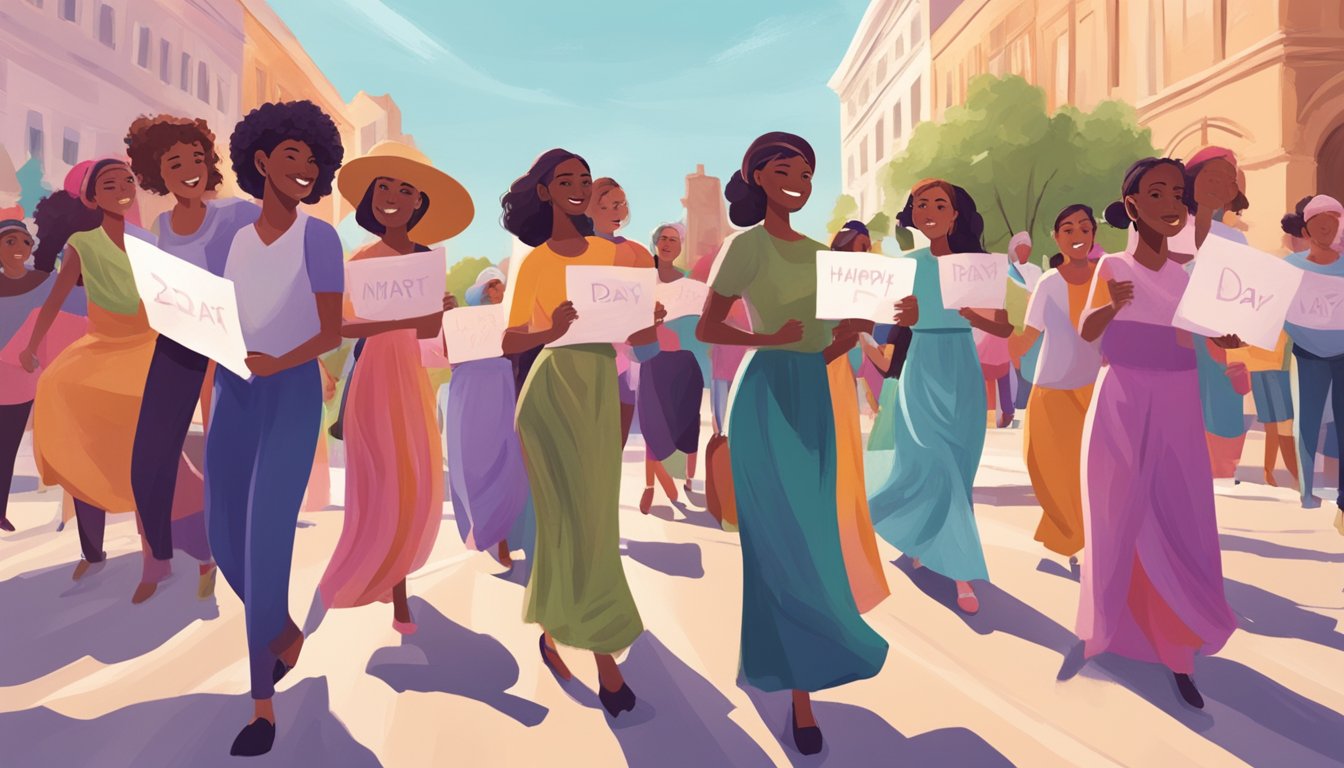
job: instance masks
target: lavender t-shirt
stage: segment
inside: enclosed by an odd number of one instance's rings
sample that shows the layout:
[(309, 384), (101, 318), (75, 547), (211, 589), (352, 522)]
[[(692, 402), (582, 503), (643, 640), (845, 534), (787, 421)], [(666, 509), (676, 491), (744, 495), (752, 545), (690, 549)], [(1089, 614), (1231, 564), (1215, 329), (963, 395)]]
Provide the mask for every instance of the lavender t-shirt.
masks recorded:
[(232, 242), (240, 229), (255, 223), (259, 216), (260, 208), (252, 202), (239, 199), (221, 199), (208, 202), (205, 217), (196, 231), (188, 235), (180, 235), (173, 231), (171, 224), (171, 211), (161, 214), (157, 221), (158, 238), (157, 243), (161, 249), (187, 262), (207, 270), (216, 275), (222, 275)]

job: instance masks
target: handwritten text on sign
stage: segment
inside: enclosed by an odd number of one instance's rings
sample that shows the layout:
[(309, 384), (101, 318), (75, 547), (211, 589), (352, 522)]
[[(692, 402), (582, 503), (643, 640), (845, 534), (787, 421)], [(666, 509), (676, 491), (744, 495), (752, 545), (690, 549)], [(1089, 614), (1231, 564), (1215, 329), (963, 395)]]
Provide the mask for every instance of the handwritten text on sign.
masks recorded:
[(655, 291), (655, 299), (665, 307), (666, 313), (665, 321), (687, 316), (696, 316), (701, 315), (710, 290), (706, 284), (689, 278), (682, 278), (668, 283), (658, 282)]
[(817, 255), (817, 318), (829, 320), (859, 319), (888, 324), (893, 322), (895, 303), (913, 294), (917, 262), (913, 259), (888, 257), (881, 254), (819, 251)]
[(1176, 311), (1173, 323), (1176, 327), (1210, 337), (1235, 334), (1248, 344), (1264, 349), (1274, 349), (1292, 301), (1302, 279), (1302, 272), (1283, 260), (1245, 245), (1211, 235), (1197, 253), (1189, 282)]
[(500, 304), (456, 308), (443, 314), (443, 336), (446, 346), (448, 359), (453, 365), (478, 360), (495, 358), (503, 356), (502, 342), (508, 319), (506, 305)]
[(1302, 327), (1316, 329), (1344, 329), (1344, 277), (1340, 277), (1304, 272), (1300, 287), (1290, 307), (1287, 317), (1288, 322)]
[(374, 321), (392, 321), (427, 316), (441, 311), (446, 271), (446, 255), (442, 248), (425, 252), (398, 256), (357, 259), (346, 264), (346, 286), (356, 315), (359, 319)]
[(1001, 309), (1005, 307), (1008, 277), (1008, 263), (1006, 254), (969, 253), (965, 254), (953, 254), (937, 257), (943, 304), (945, 309), (977, 308), (982, 309)]
[(247, 350), (239, 321), (236, 294), (232, 282), (169, 254), (148, 242), (127, 234), (125, 243), (137, 289), (152, 328), (180, 344), (212, 360), (244, 378), (252, 376), (245, 363)]
[(655, 299), (656, 270), (644, 268), (586, 266), (568, 266), (565, 271), (567, 295), (577, 311), (578, 319), (553, 346), (564, 346), (589, 343), (624, 343), (631, 335), (652, 325)]

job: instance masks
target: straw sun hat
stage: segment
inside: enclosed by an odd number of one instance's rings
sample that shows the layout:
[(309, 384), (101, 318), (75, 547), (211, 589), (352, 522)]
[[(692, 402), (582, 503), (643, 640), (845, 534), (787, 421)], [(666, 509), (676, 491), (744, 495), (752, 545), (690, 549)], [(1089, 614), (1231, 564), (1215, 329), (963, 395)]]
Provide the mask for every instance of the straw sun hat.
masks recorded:
[(464, 231), (474, 218), (474, 205), (466, 189), (451, 176), (435, 168), (427, 157), (416, 149), (399, 142), (383, 141), (372, 147), (368, 154), (346, 163), (338, 172), (337, 185), (343, 198), (357, 209), (372, 182), (378, 178), (396, 179), (413, 185), (426, 197), (429, 208), (409, 233), (416, 242), (427, 245), (451, 238)]

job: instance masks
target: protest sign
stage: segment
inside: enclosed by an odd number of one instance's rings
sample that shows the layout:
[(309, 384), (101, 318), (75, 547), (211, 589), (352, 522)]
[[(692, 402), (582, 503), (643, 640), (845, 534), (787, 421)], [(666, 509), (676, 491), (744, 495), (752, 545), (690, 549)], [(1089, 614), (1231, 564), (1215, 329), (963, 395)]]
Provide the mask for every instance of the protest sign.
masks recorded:
[(424, 252), (398, 256), (358, 259), (346, 264), (346, 290), (351, 299), (356, 318), (371, 321), (392, 321), (422, 317), (442, 311), (446, 272), (445, 252), (442, 248)]
[(1197, 253), (1189, 282), (1177, 308), (1173, 322), (1176, 327), (1209, 337), (1236, 334), (1247, 344), (1264, 349), (1274, 349), (1290, 306), (1302, 279), (1303, 272), (1281, 259), (1246, 245), (1211, 235)]
[(1303, 271), (1301, 284), (1291, 304), (1287, 317), (1287, 322), (1306, 328), (1328, 330), (1344, 329), (1344, 277), (1339, 277)]
[(591, 343), (624, 343), (631, 335), (652, 325), (655, 299), (656, 270), (630, 267), (569, 266), (565, 269), (567, 296), (577, 310), (578, 318), (565, 335), (550, 346), (566, 346)]
[(1008, 277), (1008, 262), (1006, 254), (972, 253), (943, 255), (937, 258), (944, 309), (974, 308), (981, 309), (1001, 309), (1005, 307)]
[(666, 311), (665, 321), (687, 316), (699, 316), (702, 312), (710, 290), (706, 284), (689, 278), (682, 278), (668, 283), (658, 282), (655, 289), (655, 300), (663, 305)]
[(131, 235), (126, 235), (125, 244), (137, 289), (151, 328), (176, 342), (214, 361), (243, 378), (250, 378), (252, 374), (246, 365), (247, 349), (239, 319), (235, 289), (231, 281), (169, 254), (153, 244)]
[(878, 254), (846, 252), (818, 251), (817, 256), (817, 318), (828, 320), (861, 319), (884, 324), (893, 323), (895, 303), (913, 294), (917, 264), (914, 259), (889, 257)]
[(443, 330), (442, 339), (446, 346), (448, 360), (454, 365), (477, 360), (496, 358), (503, 355), (502, 342), (508, 319), (506, 306), (498, 304), (457, 308), (443, 313)]

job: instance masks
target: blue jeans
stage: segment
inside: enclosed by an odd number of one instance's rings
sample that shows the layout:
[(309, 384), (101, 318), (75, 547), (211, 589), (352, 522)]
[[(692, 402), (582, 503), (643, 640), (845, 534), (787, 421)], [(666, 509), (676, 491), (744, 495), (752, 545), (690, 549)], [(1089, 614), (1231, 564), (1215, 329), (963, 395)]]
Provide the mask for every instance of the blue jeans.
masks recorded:
[(316, 360), (272, 375), (247, 381), (221, 367), (217, 369), (212, 412), (206, 450), (205, 506), (211, 546), (220, 571), (244, 605), (250, 662), (252, 699), (269, 699), (275, 694), (272, 679), (278, 650), (271, 645), (293, 624), (289, 614), (288, 599), (293, 546), (298, 515), (312, 466), (322, 415), (322, 384)]
[[(1313, 498), (1315, 460), (1320, 437), (1326, 401), (1333, 387), (1332, 409), (1336, 426), (1344, 422), (1344, 356), (1329, 358), (1317, 357), (1299, 347), (1294, 347), (1294, 354), (1297, 360), (1298, 386), (1298, 418), (1294, 425), (1297, 432), (1301, 487), (1301, 496), (1304, 502)], [(1344, 507), (1344, 468), (1341, 468), (1341, 477), (1336, 481), (1340, 492), (1336, 503)], [(1336, 441), (1340, 432), (1336, 429)]]

